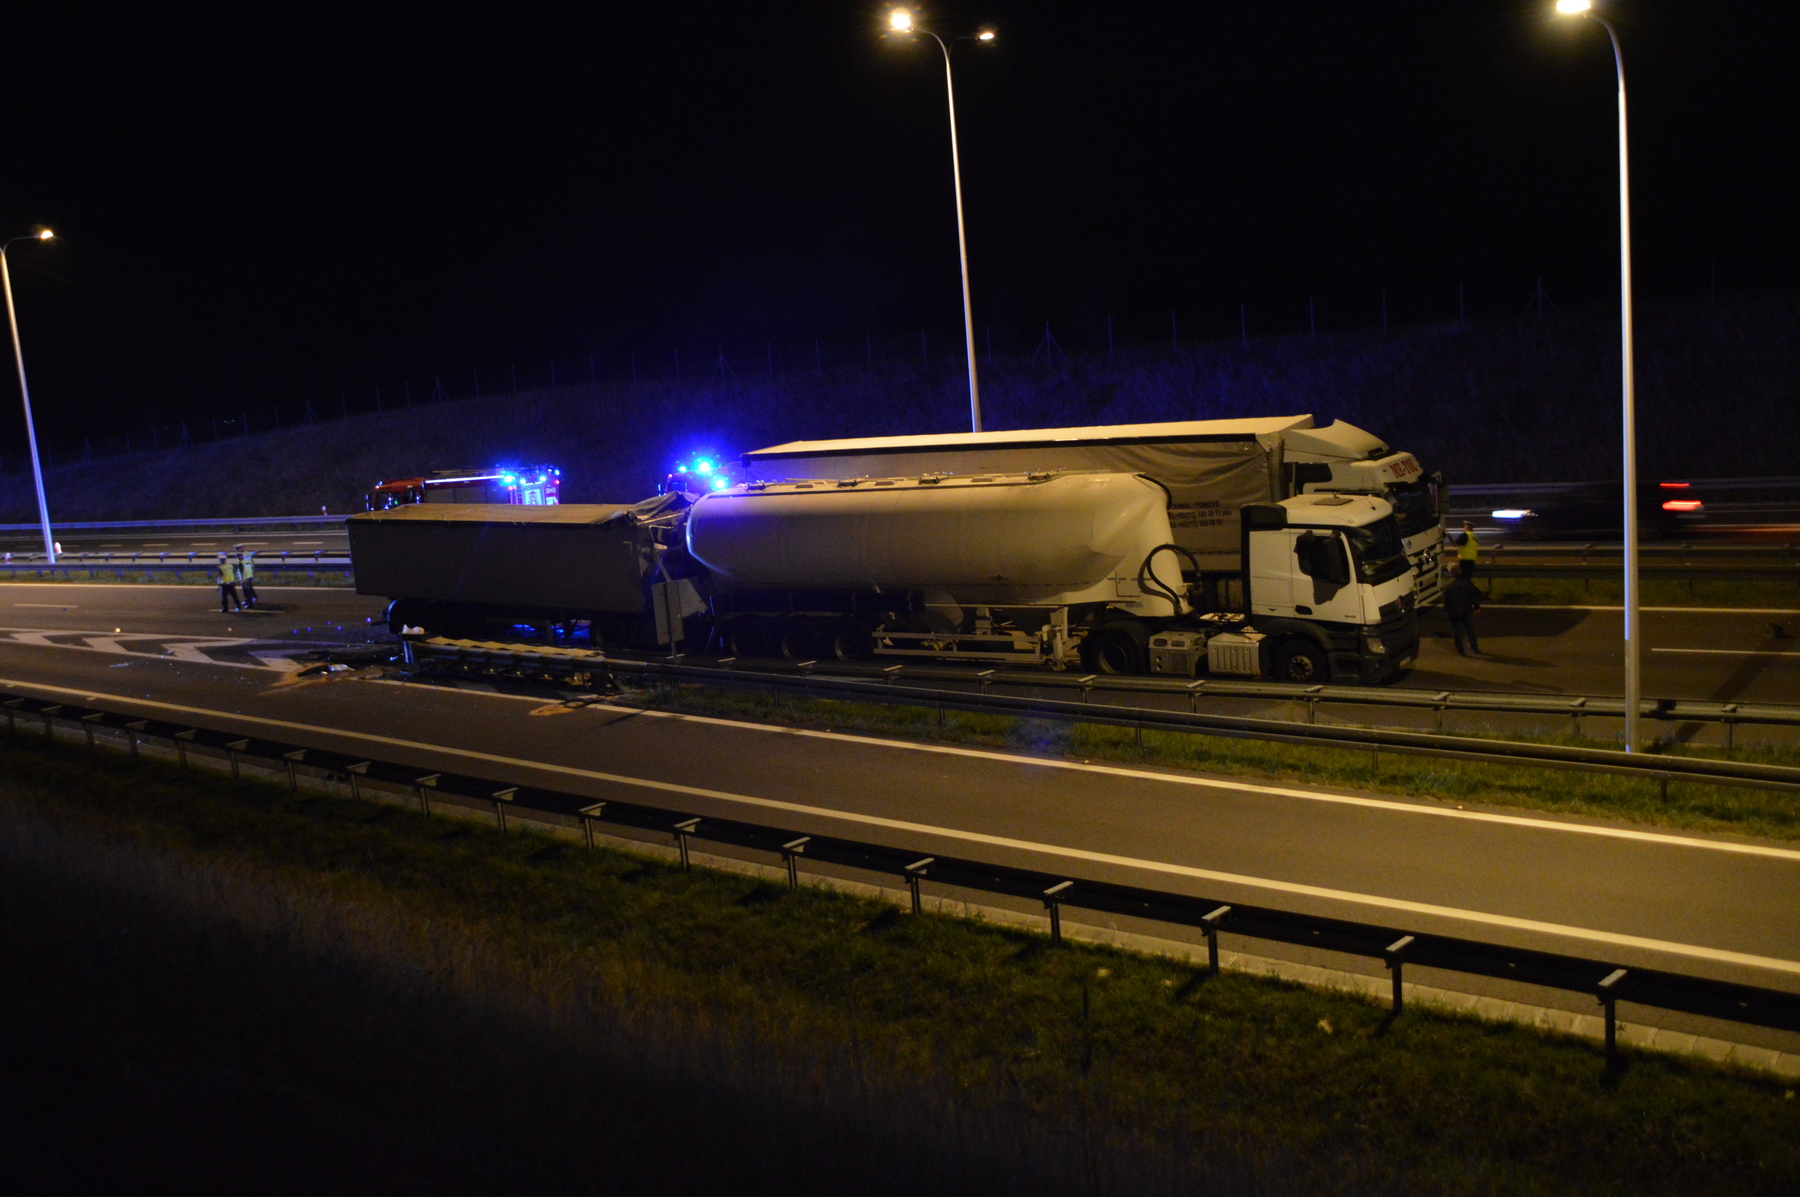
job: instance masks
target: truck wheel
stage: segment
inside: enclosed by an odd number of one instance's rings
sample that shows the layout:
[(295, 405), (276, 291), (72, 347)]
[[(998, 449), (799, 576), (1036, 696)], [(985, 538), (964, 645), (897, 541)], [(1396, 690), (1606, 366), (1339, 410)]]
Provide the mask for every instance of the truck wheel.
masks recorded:
[(867, 628), (857, 621), (846, 619), (836, 623), (828, 631), (828, 653), (835, 661), (856, 662), (869, 660), (873, 656), (874, 648), (873, 637)]
[(1331, 674), (1329, 661), (1324, 650), (1312, 641), (1295, 638), (1287, 641), (1278, 648), (1275, 657), (1275, 674), (1277, 679), (1294, 683), (1317, 684), (1329, 682)]
[(747, 658), (762, 658), (775, 655), (773, 641), (772, 629), (766, 620), (753, 617), (744, 617), (733, 621), (725, 634), (732, 655)]
[(1148, 633), (1141, 625), (1130, 621), (1119, 621), (1104, 625), (1088, 635), (1082, 643), (1080, 651), (1083, 664), (1090, 672), (1104, 674), (1141, 674), (1148, 671)]
[(819, 630), (810, 620), (796, 617), (784, 620), (780, 627), (780, 655), (785, 658), (800, 660), (814, 659), (819, 656), (818, 645), (822, 637)]
[(419, 626), (419, 605), (412, 600), (397, 599), (389, 604), (386, 614), (388, 630), (391, 634), (399, 635), (405, 626)]

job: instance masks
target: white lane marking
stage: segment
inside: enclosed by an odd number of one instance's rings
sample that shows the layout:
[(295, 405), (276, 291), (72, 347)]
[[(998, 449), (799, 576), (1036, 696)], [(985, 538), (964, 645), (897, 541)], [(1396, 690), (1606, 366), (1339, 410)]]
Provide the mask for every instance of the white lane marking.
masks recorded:
[[(594, 707), (651, 717), (913, 751), (997, 761), (1015, 765), (1039, 766), (1141, 780), (1422, 815), (1687, 848), (1714, 850), (1800, 862), (1800, 850), (1756, 844), (1479, 811), (1470, 811), (1406, 801), (1316, 791), (1251, 782), (1161, 772), (956, 746), (930, 744), (605, 704), (595, 702)], [(434, 692), (446, 691), (529, 702), (541, 707), (560, 700), (452, 687), (428, 687)], [(377, 684), (416, 685), (412, 683), (383, 680)]]
[(533, 769), (593, 781), (716, 800), (770, 810), (1067, 859), (1293, 895), (1368, 906), (1379, 909), (1563, 937), (1617, 947), (1628, 947), (1800, 976), (1800, 962), (1619, 933), (1245, 875), (864, 814), (836, 810), (653, 779), (635, 777), (369, 733), (10, 679), (0, 679), (0, 685), (25, 687), (100, 702), (111, 701), (183, 715), (219, 717), (282, 730), (334, 736), (390, 747), (439, 753), (492, 764)]
[[(1656, 607), (1641, 607), (1639, 611), (1647, 613), (1784, 615), (1800, 615), (1800, 610), (1790, 609), (1753, 608)], [(1595, 605), (1530, 604), (1526, 603), (1506, 604), (1486, 603), (1483, 609), (1490, 610), (1590, 611), (1617, 612), (1624, 610), (1621, 606)]]
[(320, 540), (294, 540), (289, 543), (297, 545), (319, 545), (324, 542)]
[[(144, 633), (115, 636), (108, 634), (60, 630), (48, 632), (0, 628), (0, 643), (15, 643), (66, 650), (134, 655), (150, 659), (169, 660), (227, 668), (290, 671), (280, 665), (215, 660), (201, 650), (208, 648), (229, 648), (257, 642), (250, 638), (211, 638), (164, 636)], [(154, 652), (127, 648), (120, 642), (126, 639), (156, 646), (163, 651)], [(51, 640), (50, 636), (79, 637), (83, 643)]]
[(1651, 653), (1748, 656), (1800, 656), (1800, 651), (1749, 649), (1664, 648), (1652, 647)]
[(28, 603), (13, 603), (13, 607), (34, 608), (51, 609), (68, 611), (71, 610), (79, 610), (79, 607), (60, 604)]

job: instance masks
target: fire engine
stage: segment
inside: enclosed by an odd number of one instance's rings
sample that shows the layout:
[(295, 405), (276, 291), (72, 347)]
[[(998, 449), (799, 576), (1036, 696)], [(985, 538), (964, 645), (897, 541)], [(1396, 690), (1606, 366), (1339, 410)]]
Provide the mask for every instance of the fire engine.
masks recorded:
[(536, 506), (558, 505), (561, 471), (553, 467), (540, 465), (525, 467), (434, 471), (427, 476), (378, 481), (365, 498), (365, 510), (375, 511), (421, 503), (491, 503)]

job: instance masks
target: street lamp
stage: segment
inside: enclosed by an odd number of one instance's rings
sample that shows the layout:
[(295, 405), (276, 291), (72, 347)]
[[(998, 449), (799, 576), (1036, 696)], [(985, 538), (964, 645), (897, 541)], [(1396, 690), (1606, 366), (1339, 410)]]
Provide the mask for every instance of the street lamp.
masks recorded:
[(12, 244), (21, 241), (49, 241), (55, 236), (49, 228), (41, 228), (31, 235), (15, 237), (0, 244), (0, 283), (3, 287), (22, 399), (46, 558), (50, 564), (56, 561), (56, 548), (48, 515), (43, 478), (33, 422), (7, 260), (7, 251)]
[(1583, 16), (1605, 29), (1612, 45), (1618, 84), (1618, 149), (1622, 340), (1624, 590), (1623, 588), (1625, 747), (1628, 752), (1637, 750), (1640, 713), (1640, 592), (1635, 429), (1635, 384), (1626, 90), (1620, 43), (1615, 28), (1593, 12), (1591, 0), (1557, 0), (1554, 11), (1563, 16)]
[[(896, 34), (923, 33), (938, 44), (944, 59), (949, 116), (961, 276), (972, 431), (982, 431), (972, 310), (953, 88), (949, 45), (939, 35), (918, 25), (911, 10), (897, 7), (888, 13), (888, 28)], [(971, 40), (992, 44), (996, 36), (994, 30), (983, 28)]]

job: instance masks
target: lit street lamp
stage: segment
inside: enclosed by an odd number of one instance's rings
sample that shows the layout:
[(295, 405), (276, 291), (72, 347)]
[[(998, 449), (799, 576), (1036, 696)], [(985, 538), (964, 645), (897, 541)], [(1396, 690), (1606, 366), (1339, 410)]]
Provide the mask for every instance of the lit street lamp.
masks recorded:
[[(972, 430), (979, 433), (982, 429), (977, 376), (975, 340), (973, 332), (972, 310), (953, 88), (949, 46), (938, 34), (916, 25), (912, 11), (897, 7), (888, 14), (888, 28), (895, 33), (924, 33), (939, 45), (945, 65), (960, 262)], [(992, 29), (982, 29), (972, 39), (990, 44), (996, 36)]]
[(1582, 15), (1605, 29), (1612, 45), (1618, 84), (1618, 148), (1622, 337), (1624, 582), (1623, 586), (1625, 749), (1634, 752), (1638, 747), (1641, 655), (1639, 606), (1640, 599), (1637, 473), (1635, 429), (1633, 318), (1626, 91), (1621, 48), (1615, 28), (1592, 12), (1592, 0), (1557, 0), (1555, 10), (1560, 16)]
[(46, 558), (50, 564), (56, 561), (56, 548), (48, 515), (43, 478), (33, 422), (7, 260), (7, 251), (12, 244), (21, 241), (47, 241), (53, 238), (53, 232), (45, 227), (28, 236), (15, 237), (0, 244), (0, 283), (3, 287), (22, 399)]

